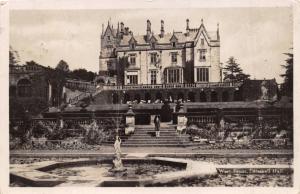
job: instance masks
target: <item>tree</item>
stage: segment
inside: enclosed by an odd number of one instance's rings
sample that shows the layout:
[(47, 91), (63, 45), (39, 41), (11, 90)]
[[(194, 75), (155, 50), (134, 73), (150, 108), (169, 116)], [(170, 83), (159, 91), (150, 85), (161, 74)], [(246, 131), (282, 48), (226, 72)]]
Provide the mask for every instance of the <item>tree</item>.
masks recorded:
[(73, 70), (70, 74), (72, 75), (69, 75), (73, 78), (87, 81), (93, 81), (96, 76), (96, 73), (95, 73), (91, 71), (87, 71), (86, 69), (80, 68), (81, 69), (77, 69)]
[(64, 60), (60, 60), (56, 67), (57, 70), (60, 70), (64, 72), (69, 72), (69, 66)]
[(281, 91), (282, 95), (287, 95), (285, 96), (293, 97), (293, 54), (291, 53), (283, 53), (289, 57), (285, 60), (286, 62), (286, 64), (281, 66), (286, 70), (284, 74), (280, 75), (284, 78), (284, 81), (282, 85)]
[(124, 56), (125, 57), (120, 57), (118, 61), (117, 74), (117, 83), (120, 85), (124, 85), (124, 73), (125, 69), (129, 67), (129, 64), (128, 57)]
[(192, 60), (190, 60), (186, 62), (184, 74), (185, 74), (184, 76), (187, 83), (193, 83), (194, 79), (194, 61)]
[(17, 51), (13, 50), (13, 49), (10, 45), (9, 52), (9, 63), (10, 67), (12, 65), (16, 65), (19, 61), (19, 56)]
[(248, 79), (249, 79), (250, 75), (243, 73), (243, 70), (241, 69), (239, 64), (237, 63), (235, 58), (234, 57), (230, 57), (226, 63), (228, 64), (223, 68), (224, 72), (224, 81), (238, 82), (242, 82)]

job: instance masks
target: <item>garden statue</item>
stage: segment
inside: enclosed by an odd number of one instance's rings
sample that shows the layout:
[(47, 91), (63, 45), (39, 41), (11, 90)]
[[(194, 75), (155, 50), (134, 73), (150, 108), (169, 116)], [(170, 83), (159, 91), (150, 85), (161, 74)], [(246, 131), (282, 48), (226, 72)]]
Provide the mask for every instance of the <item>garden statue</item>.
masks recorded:
[(263, 81), (261, 85), (261, 92), (262, 96), (261, 94), (261, 100), (268, 100), (268, 92), (267, 85), (266, 81)]
[(113, 161), (113, 169), (112, 167), (111, 171), (116, 172), (122, 172), (126, 170), (123, 166), (123, 164), (121, 158), (121, 150), (120, 146), (121, 144), (121, 140), (119, 136), (117, 134), (116, 139), (114, 144), (115, 154), (115, 159)]
[(99, 128), (97, 123), (95, 119), (93, 119), (90, 125), (90, 129), (93, 130), (98, 130), (98, 128)]

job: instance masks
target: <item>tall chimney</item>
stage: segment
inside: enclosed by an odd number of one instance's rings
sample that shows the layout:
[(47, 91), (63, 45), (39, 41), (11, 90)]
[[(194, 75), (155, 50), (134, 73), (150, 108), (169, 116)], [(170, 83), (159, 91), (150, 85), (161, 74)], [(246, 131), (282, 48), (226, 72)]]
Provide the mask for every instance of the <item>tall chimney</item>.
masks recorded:
[(104, 24), (102, 24), (102, 31), (101, 36), (105, 35), (104, 34)]
[(121, 29), (121, 33), (124, 33), (124, 23), (122, 22), (120, 23)]
[(217, 40), (220, 40), (219, 29), (219, 22), (217, 25)]
[(190, 28), (189, 27), (189, 19), (186, 19), (186, 34), (189, 35)]
[(147, 22), (147, 35), (146, 33), (147, 37), (147, 41), (149, 41), (151, 34), (151, 23), (148, 19)]
[(161, 20), (161, 31), (160, 36), (163, 37), (164, 35), (164, 22), (165, 21)]

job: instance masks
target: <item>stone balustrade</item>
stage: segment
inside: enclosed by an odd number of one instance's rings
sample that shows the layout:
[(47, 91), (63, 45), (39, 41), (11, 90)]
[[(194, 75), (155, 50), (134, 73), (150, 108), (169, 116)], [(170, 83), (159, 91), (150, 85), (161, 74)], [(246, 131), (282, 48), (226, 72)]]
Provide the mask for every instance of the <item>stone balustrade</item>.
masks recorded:
[(101, 87), (100, 88), (104, 90), (124, 90), (128, 89), (132, 90), (137, 89), (165, 89), (184, 88), (208, 88), (227, 87), (238, 87), (242, 84), (241, 83), (225, 82), (210, 82), (208, 83), (184, 83), (164, 84), (148, 84), (128, 85), (104, 85)]

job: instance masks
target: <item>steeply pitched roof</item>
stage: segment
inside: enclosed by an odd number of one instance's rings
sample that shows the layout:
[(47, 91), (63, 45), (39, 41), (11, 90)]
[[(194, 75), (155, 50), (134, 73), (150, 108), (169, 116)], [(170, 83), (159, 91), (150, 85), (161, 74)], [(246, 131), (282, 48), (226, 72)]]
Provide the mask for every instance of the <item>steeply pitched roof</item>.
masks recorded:
[[(194, 41), (198, 33), (199, 28), (198, 30), (191, 30), (188, 35), (186, 33), (180, 32), (169, 33), (165, 33), (163, 37), (159, 34), (152, 35), (151, 37), (155, 38), (157, 40), (157, 44), (169, 44), (171, 39), (173, 36), (176, 37), (178, 43), (184, 43)], [(129, 45), (129, 42), (132, 37), (133, 36), (136, 41), (137, 41), (137, 45), (140, 45), (149, 44), (146, 40), (146, 36), (144, 35), (129, 35), (131, 34), (127, 35), (123, 35), (123, 37), (120, 42), (121, 47), (122, 46)], [(217, 40), (217, 32), (211, 31), (213, 32), (207, 32), (209, 39), (213, 40)]]

